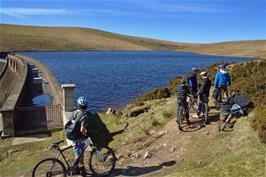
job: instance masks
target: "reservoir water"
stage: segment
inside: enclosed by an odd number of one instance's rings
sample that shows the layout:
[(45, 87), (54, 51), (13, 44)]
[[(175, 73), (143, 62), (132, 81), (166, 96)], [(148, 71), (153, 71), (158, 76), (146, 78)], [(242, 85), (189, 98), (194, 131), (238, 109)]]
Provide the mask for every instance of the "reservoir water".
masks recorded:
[(133, 99), (146, 92), (158, 87), (167, 85), (169, 80), (179, 75), (182, 75), (190, 71), (193, 66), (202, 67), (223, 61), (228, 62), (251, 60), (246, 58), (228, 57), (214, 56), (191, 53), (176, 52), (168, 51), (132, 51), (84, 51), (80, 52), (21, 52), (20, 54), (40, 60), (44, 64), (53, 72), (61, 83), (73, 83), (77, 86), (75, 94), (76, 99), (80, 96), (86, 96), (90, 103), (90, 109), (98, 111), (111, 107), (115, 108), (123, 106), (129, 103)]

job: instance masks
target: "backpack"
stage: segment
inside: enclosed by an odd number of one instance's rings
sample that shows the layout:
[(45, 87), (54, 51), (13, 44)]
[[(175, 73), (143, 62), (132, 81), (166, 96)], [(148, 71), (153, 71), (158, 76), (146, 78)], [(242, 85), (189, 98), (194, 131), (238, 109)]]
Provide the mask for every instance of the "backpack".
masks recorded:
[(246, 96), (240, 95), (235, 95), (237, 96), (230, 97), (227, 102), (220, 104), (220, 108), (223, 109), (221, 110), (227, 112), (237, 117), (239, 117), (247, 115), (247, 109), (251, 106), (251, 102)]
[(69, 121), (65, 124), (64, 129), (64, 133), (67, 139), (72, 140), (76, 140), (82, 136), (80, 130), (80, 129), (81, 123), (80, 125), (81, 120), (82, 120), (87, 116), (83, 114), (85, 113), (80, 113), (80, 111), (74, 111), (71, 116)]
[(231, 108), (230, 112), (233, 116), (240, 117), (246, 115), (245, 111), (241, 108), (241, 106), (237, 104), (233, 104)]

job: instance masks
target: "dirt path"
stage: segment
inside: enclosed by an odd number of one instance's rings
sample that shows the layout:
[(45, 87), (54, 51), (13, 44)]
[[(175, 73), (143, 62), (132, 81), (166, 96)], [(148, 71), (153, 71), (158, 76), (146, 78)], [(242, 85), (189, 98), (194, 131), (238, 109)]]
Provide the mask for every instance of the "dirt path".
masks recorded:
[[(203, 136), (210, 136), (210, 138), (218, 131), (217, 122), (219, 116), (219, 112), (215, 109), (211, 109), (209, 115), (209, 123), (206, 127), (191, 129), (187, 129), (191, 132), (181, 132), (178, 128), (177, 124), (174, 118), (165, 125), (156, 131), (152, 131), (146, 139), (142, 139), (134, 143), (130, 144), (126, 146), (123, 146), (118, 150), (123, 153), (118, 155), (119, 159), (117, 165), (117, 169), (113, 176), (143, 176), (150, 175), (161, 170), (163, 168), (170, 168), (176, 164), (180, 163), (186, 159), (194, 158), (192, 157), (197, 154), (197, 148), (193, 147), (193, 140), (194, 140)], [(198, 118), (194, 118), (196, 113), (190, 112), (190, 120), (193, 122), (199, 122)], [(131, 149), (131, 151), (126, 151), (127, 149)], [(214, 103), (211, 103), (212, 108)], [(144, 156), (148, 156), (145, 159)]]

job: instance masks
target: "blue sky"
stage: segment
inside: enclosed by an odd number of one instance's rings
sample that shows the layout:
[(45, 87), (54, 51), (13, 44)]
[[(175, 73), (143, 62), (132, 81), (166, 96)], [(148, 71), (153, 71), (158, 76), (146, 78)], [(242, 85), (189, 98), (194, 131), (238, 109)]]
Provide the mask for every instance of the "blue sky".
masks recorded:
[(241, 40), (265, 39), (265, 0), (1, 0), (0, 3), (0, 23), (28, 25), (47, 26), (65, 26), (86, 27), (99, 29), (122, 34), (169, 40), (180, 42), (188, 42), (205, 43)]

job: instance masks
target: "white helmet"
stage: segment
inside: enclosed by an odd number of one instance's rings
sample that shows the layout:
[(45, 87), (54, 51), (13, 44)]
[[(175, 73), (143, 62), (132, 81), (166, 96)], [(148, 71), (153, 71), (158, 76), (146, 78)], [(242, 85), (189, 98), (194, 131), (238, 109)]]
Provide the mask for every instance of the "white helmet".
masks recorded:
[(203, 71), (199, 74), (202, 76), (207, 76), (208, 71), (207, 73), (207, 71)]

